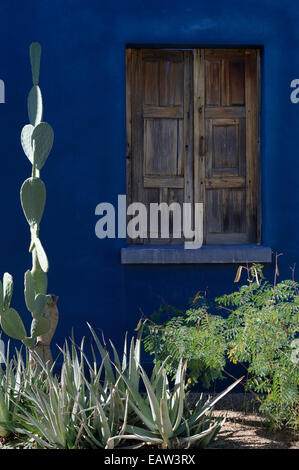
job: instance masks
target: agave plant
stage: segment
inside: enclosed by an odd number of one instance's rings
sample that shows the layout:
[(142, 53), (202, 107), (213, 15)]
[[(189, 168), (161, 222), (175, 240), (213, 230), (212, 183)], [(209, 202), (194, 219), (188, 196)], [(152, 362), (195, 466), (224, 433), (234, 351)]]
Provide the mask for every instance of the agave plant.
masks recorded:
[[(183, 364), (181, 359), (177, 370), (174, 387), (171, 392), (165, 366), (165, 361), (159, 368), (155, 367), (150, 380), (143, 368), (139, 365), (138, 370), (146, 390), (146, 396), (142, 395), (137, 389), (134, 381), (118, 370), (129, 391), (129, 402), (140, 420), (141, 426), (127, 424), (126, 433), (122, 438), (129, 440), (139, 440), (150, 444), (159, 445), (165, 448), (184, 448), (196, 445), (201, 441), (201, 446), (206, 447), (220, 430), (224, 421), (212, 417), (210, 412), (215, 404), (235, 387), (243, 378), (236, 381), (216, 397), (202, 405), (200, 400), (190, 414), (185, 418), (186, 402), (185, 390), (186, 386), (185, 380), (187, 363)], [(113, 449), (115, 437), (111, 437), (106, 444), (108, 448)]]
[(25, 360), (22, 355), (22, 349), (16, 352), (14, 357), (10, 359), (10, 343), (8, 342), (6, 355), (3, 359), (4, 364), (3, 368), (0, 363), (0, 437), (6, 437), (17, 430), (20, 424), (18, 413), (20, 404), (26, 409), (31, 406), (24, 396), (24, 393), (31, 388), (33, 383), (42, 388), (44, 385), (44, 381), (40, 373), (31, 367), (29, 361), (29, 354), (26, 352)]
[(102, 383), (101, 378), (104, 367), (104, 361), (98, 366), (90, 363), (84, 352), (84, 337), (80, 345), (76, 347), (73, 339), (70, 348), (67, 341), (61, 351), (63, 358), (61, 372), (59, 380), (53, 373), (53, 365), (51, 368), (36, 354), (35, 361), (44, 378), (43, 384), (33, 383), (22, 392), (22, 396), (32, 406), (26, 407), (19, 403), (17, 416), (19, 425), (16, 431), (35, 441), (39, 448), (55, 449), (53, 448), (68, 449), (91, 447), (105, 448), (110, 437), (119, 435), (119, 442), (125, 429), (128, 404), (128, 399), (122, 408), (118, 405), (126, 401), (119, 398), (118, 383), (108, 386), (107, 382)]

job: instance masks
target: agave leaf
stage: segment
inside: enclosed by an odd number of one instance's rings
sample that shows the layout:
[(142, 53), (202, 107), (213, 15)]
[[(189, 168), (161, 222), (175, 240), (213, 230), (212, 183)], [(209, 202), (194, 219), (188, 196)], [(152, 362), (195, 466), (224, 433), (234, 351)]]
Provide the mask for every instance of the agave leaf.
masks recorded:
[[(113, 351), (114, 357), (114, 362), (118, 369), (121, 370), (122, 368), (118, 354), (116, 349), (114, 345), (110, 339), (110, 343)], [(125, 392), (125, 385), (123, 381), (124, 380), (118, 380), (118, 386), (121, 391)]]
[(122, 367), (122, 371), (124, 371), (127, 367), (127, 333), (126, 331), (124, 343), (123, 356)]
[(179, 379), (179, 375), (177, 375), (176, 382), (176, 386), (177, 388), (175, 392), (175, 396), (177, 401), (177, 405), (173, 408), (176, 410), (176, 417), (175, 422), (173, 426), (173, 431), (174, 433), (181, 423), (184, 409), (184, 401), (185, 395), (184, 391), (185, 381), (185, 376), (187, 365), (187, 361), (185, 361), (184, 365), (178, 368), (178, 371), (180, 371), (180, 382)]
[(142, 377), (147, 393), (154, 422), (158, 428), (161, 433), (163, 431), (162, 430), (160, 418), (160, 409), (159, 404), (149, 380), (145, 372), (141, 366), (139, 366), (141, 371)]
[(215, 424), (206, 430), (205, 430), (198, 434), (193, 435), (189, 437), (181, 438), (176, 438), (179, 443), (182, 444), (190, 444), (203, 438), (213, 432), (219, 425), (217, 422), (216, 424)]
[(131, 380), (124, 375), (121, 371), (116, 368), (119, 374), (125, 382), (128, 389), (130, 391), (131, 397), (129, 400), (130, 404), (141, 419), (151, 430), (155, 432), (156, 430), (155, 424), (154, 424), (152, 415), (148, 407), (145, 403), (143, 398), (135, 387)]
[(115, 378), (112, 367), (109, 357), (108, 353), (103, 347), (99, 339), (94, 330), (88, 322), (87, 324), (91, 332), (93, 337), (101, 356), (103, 361), (104, 361), (105, 375), (105, 379), (112, 384), (115, 383)]
[(206, 413), (220, 400), (245, 378), (244, 377), (243, 375), (241, 378), (237, 380), (223, 391), (223, 392), (219, 393), (214, 399), (208, 401), (203, 407), (196, 411), (195, 412), (188, 420), (188, 422), (189, 426), (193, 425), (196, 422)]
[(166, 437), (167, 439), (171, 438), (171, 437), (173, 433), (172, 428), (172, 424), (170, 420), (166, 398), (161, 398), (160, 403), (160, 417), (162, 429), (162, 435)]
[(138, 390), (139, 386), (139, 377), (138, 368), (140, 364), (139, 363), (135, 355), (134, 338), (134, 336), (131, 341), (130, 347), (129, 362), (129, 378), (131, 381), (131, 385), (135, 388), (133, 389)]
[(217, 425), (214, 430), (211, 431), (211, 433), (204, 437), (200, 442), (200, 447), (202, 448), (206, 448), (215, 437), (218, 433), (225, 422), (226, 421), (224, 417), (224, 419), (218, 423), (218, 427)]
[[(122, 439), (127, 439), (127, 440), (131, 439), (135, 440), (139, 440), (147, 442), (154, 444), (162, 444), (163, 442), (163, 440), (158, 438), (154, 438), (148, 437), (144, 434), (145, 435), (132, 434), (134, 435), (124, 435), (123, 434)], [(108, 439), (106, 448), (109, 449), (113, 449), (114, 447), (114, 441), (115, 439), (119, 439), (119, 436), (114, 436)]]

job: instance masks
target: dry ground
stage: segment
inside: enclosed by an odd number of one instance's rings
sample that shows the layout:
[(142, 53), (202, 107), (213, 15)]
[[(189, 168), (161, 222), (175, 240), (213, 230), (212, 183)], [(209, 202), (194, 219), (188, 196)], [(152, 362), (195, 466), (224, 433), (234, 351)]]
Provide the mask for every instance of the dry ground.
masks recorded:
[[(232, 393), (225, 397), (217, 403), (216, 410), (212, 413), (216, 416), (226, 416), (226, 422), (210, 447), (216, 448), (233, 449), (299, 449), (299, 433), (292, 430), (286, 430), (274, 433), (270, 432), (266, 426), (264, 420), (257, 411), (257, 404), (253, 402), (252, 395), (245, 395), (241, 393)], [(246, 403), (246, 411), (244, 411), (244, 404)]]

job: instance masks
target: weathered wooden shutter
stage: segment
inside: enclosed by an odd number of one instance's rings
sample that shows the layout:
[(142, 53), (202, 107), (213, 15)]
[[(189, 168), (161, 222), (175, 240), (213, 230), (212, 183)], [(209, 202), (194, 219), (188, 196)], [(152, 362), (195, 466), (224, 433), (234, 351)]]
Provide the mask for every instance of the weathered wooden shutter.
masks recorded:
[[(131, 202), (142, 202), (147, 205), (151, 203), (193, 202), (193, 120), (192, 51), (176, 51), (140, 49), (135, 49), (126, 57), (131, 63), (131, 84), (130, 88), (131, 108), (131, 143), (128, 150), (128, 170), (131, 175)], [(142, 243), (179, 243), (184, 240), (180, 239), (143, 239)], [(170, 236), (173, 229), (170, 225)]]
[[(233, 244), (254, 243), (259, 241), (259, 218), (258, 207), (259, 189), (258, 128), (259, 124), (257, 51), (253, 49), (196, 49), (192, 51), (170, 50), (128, 49), (127, 54), (127, 186), (128, 202), (158, 203), (163, 202), (204, 202), (204, 243), (209, 244)], [(142, 239), (138, 243), (179, 243), (184, 240), (180, 239)]]
[(196, 198), (204, 202), (205, 220), (205, 244), (234, 244), (253, 243), (258, 241), (257, 225), (258, 169), (258, 115), (257, 60), (256, 51), (252, 49), (203, 49), (194, 51), (195, 106), (194, 111), (195, 133), (195, 187), (198, 188)]

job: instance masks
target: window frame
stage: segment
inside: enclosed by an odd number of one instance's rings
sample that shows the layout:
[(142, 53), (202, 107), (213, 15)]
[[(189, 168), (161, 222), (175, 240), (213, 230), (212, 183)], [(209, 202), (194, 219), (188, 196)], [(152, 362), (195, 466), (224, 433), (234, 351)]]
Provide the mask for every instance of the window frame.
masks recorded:
[[(256, 103), (255, 109), (250, 109), (246, 106), (246, 206), (249, 216), (256, 218), (256, 225), (250, 228), (250, 238), (255, 241), (239, 245), (230, 244), (220, 245), (210, 244), (206, 245), (204, 240), (204, 256), (195, 255), (181, 256), (182, 246), (176, 245), (164, 246), (143, 245), (139, 239), (133, 241), (128, 239), (129, 251), (122, 251), (122, 263), (129, 264), (142, 262), (140, 249), (147, 254), (144, 258), (146, 263), (159, 263), (159, 257), (161, 263), (168, 262), (188, 263), (217, 262), (214, 255), (217, 254), (220, 262), (271, 262), (272, 256), (271, 248), (265, 247), (260, 247), (261, 243), (261, 178), (260, 139), (261, 63), (260, 47), (244, 48), (238, 48), (245, 51), (245, 75), (254, 72), (256, 80), (249, 81), (251, 88), (246, 87), (246, 103)], [(201, 147), (206, 138), (204, 115), (204, 78), (203, 67), (205, 66), (203, 53), (210, 48), (192, 48), (193, 56), (193, 107), (194, 111), (193, 122), (194, 203), (204, 201), (204, 181), (206, 177), (205, 162), (206, 157)], [(131, 69), (132, 65), (132, 50), (141, 48), (129, 47), (126, 50), (126, 183), (127, 205), (132, 202), (132, 101)], [(233, 47), (225, 48), (214, 48), (222, 52)], [(248, 190), (251, 184), (255, 184), (255, 190)], [(174, 253), (177, 249), (177, 255), (170, 255), (170, 250)], [(256, 97), (253, 101), (249, 101), (252, 95)], [(135, 255), (136, 247), (140, 255)], [(221, 247), (225, 248), (221, 255)], [(182, 50), (181, 47), (173, 50)], [(249, 151), (251, 156), (247, 157)], [(190, 252), (195, 250), (185, 250)]]

